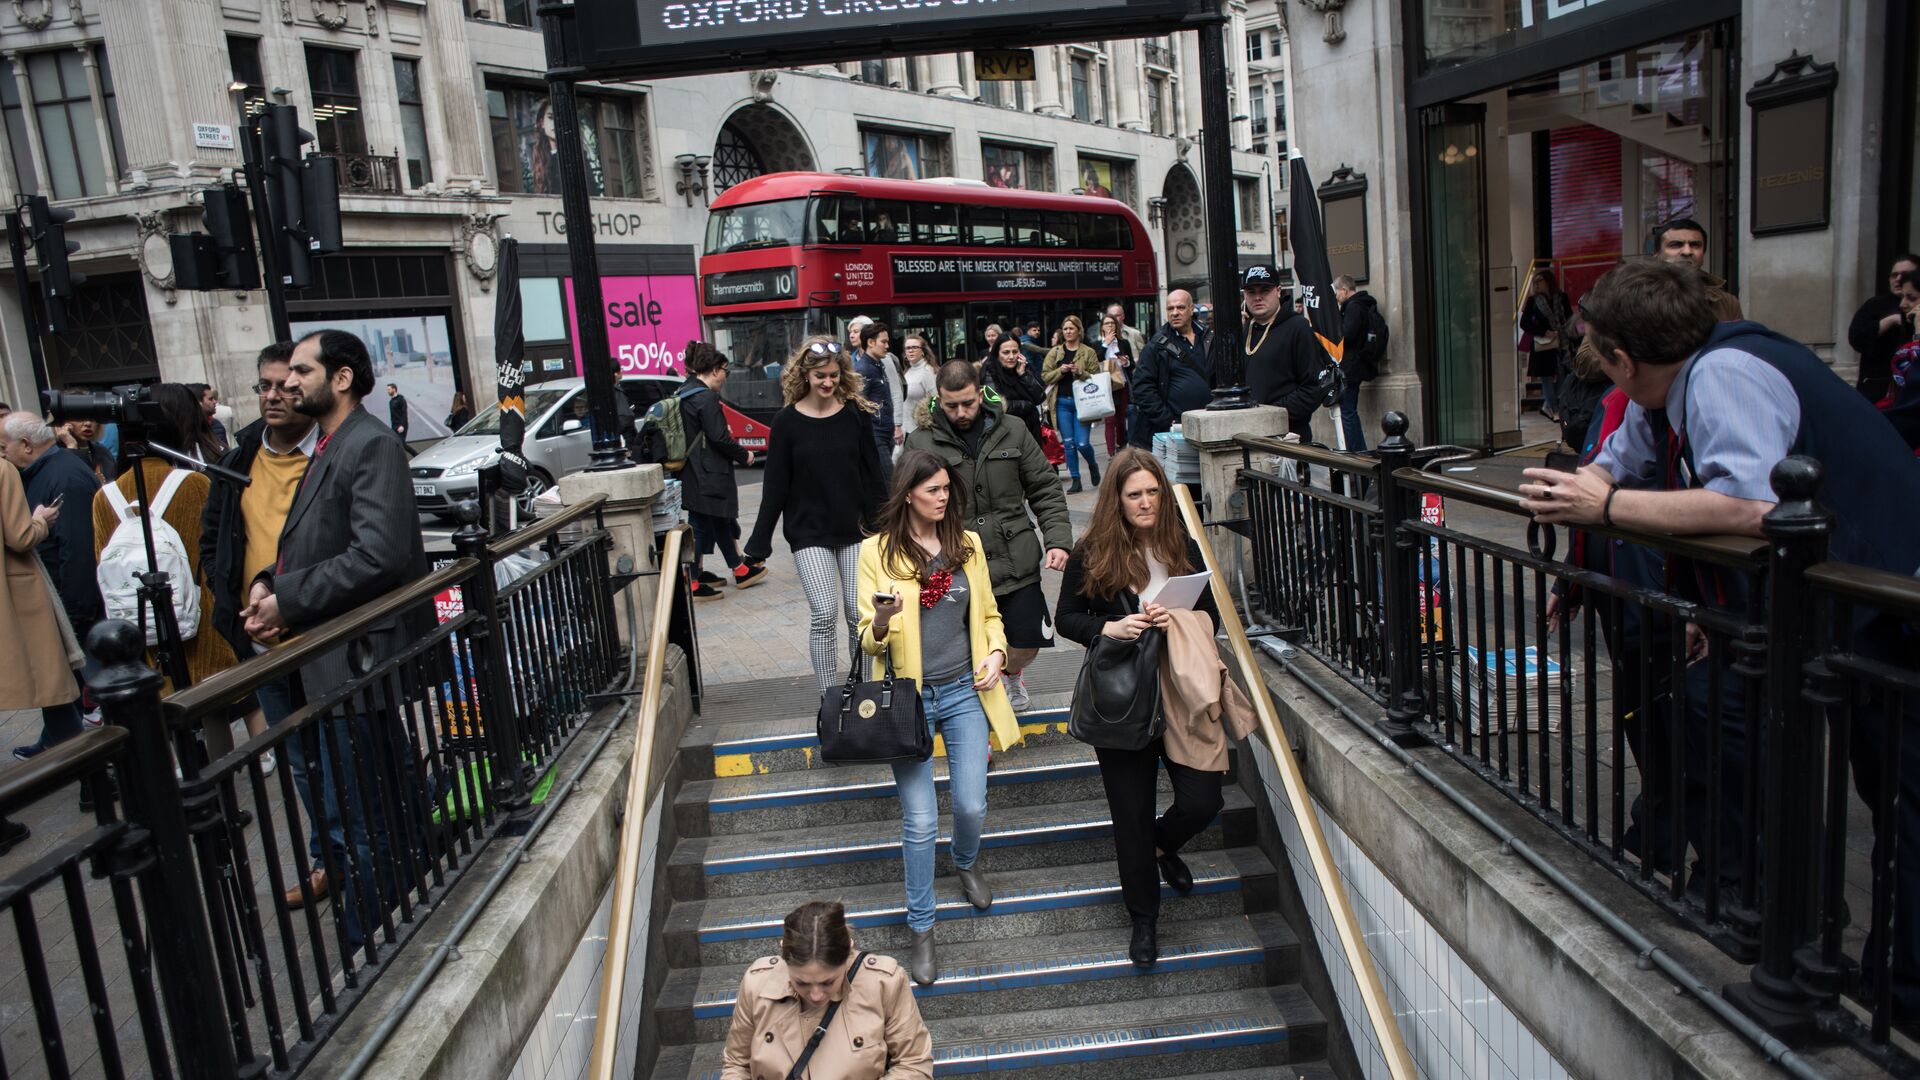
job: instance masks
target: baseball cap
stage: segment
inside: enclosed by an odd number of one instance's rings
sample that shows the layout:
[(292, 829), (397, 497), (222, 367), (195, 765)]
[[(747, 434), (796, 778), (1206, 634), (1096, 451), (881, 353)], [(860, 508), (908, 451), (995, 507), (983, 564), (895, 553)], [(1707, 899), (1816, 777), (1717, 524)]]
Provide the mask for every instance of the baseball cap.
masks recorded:
[(1259, 263), (1247, 267), (1243, 272), (1242, 288), (1266, 287), (1270, 288), (1279, 286), (1279, 276), (1276, 268), (1270, 264)]

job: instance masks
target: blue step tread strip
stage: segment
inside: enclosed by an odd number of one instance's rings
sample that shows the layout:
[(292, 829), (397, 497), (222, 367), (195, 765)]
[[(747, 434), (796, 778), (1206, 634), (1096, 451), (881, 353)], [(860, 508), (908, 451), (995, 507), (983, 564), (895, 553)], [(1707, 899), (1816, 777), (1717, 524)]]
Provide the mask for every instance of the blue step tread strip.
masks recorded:
[[(791, 806), (828, 801), (895, 796), (896, 783), (890, 769), (857, 768), (804, 770), (711, 780), (703, 798), (691, 784), (681, 801), (705, 802), (712, 814)], [(1011, 751), (1001, 756), (987, 776), (989, 787), (1098, 775), (1098, 763), (1091, 751), (1078, 743)], [(943, 757), (935, 761), (935, 780), (939, 791), (949, 787), (948, 765)]]
[[(751, 835), (715, 838), (702, 857), (703, 873), (707, 876), (765, 871), (898, 857), (902, 843), (897, 822), (859, 822), (828, 838), (799, 842), (791, 835), (772, 834), (772, 838), (756, 843)], [(1104, 837), (1111, 832), (1111, 811), (1104, 800), (1068, 804), (1063, 807), (1022, 807), (989, 814), (981, 842), (983, 849)], [(1224, 813), (1251, 804), (1237, 787), (1227, 789)], [(951, 845), (950, 817), (944, 816), (935, 849), (947, 850)], [(1156, 799), (1157, 809), (1163, 812), (1173, 799), (1169, 793)]]
[[(936, 920), (945, 921), (1095, 905), (1120, 900), (1119, 878), (1108, 866), (1101, 872), (1072, 880), (1011, 887), (996, 885), (993, 907), (987, 912), (978, 912), (958, 893), (936, 897)], [(782, 932), (783, 916), (757, 912), (734, 919), (702, 920), (697, 932), (702, 943), (761, 938), (777, 938)], [(1246, 873), (1227, 856), (1232, 852), (1220, 852), (1219, 862), (1201, 858), (1202, 852), (1186, 858), (1194, 878), (1193, 896), (1240, 891)], [(848, 901), (846, 909), (847, 924), (854, 929), (906, 923), (905, 897), (895, 892), (884, 899)], [(1178, 897), (1170, 887), (1162, 886), (1163, 900)]]
[[(1013, 961), (942, 968), (935, 986), (913, 988), (917, 998), (1093, 981), (1257, 963), (1264, 958), (1265, 948), (1251, 930), (1222, 936), (1211, 940), (1163, 946), (1158, 963), (1148, 972), (1134, 966), (1124, 948), (1083, 952), (1067, 955), (1027, 957)], [(736, 985), (714, 989), (699, 996), (691, 1006), (695, 1019), (721, 1019), (733, 1014), (738, 989)]]
[[(1052, 1066), (1242, 1046), (1285, 1044), (1289, 1038), (1288, 1023), (1278, 1010), (1261, 1009), (1191, 1021), (1044, 1035), (1021, 1039), (966, 1042), (934, 1047), (936, 1075), (943, 1076), (1014, 1070), (1044, 1065)], [(693, 1074), (700, 1080), (720, 1080), (722, 1070), (710, 1069)]]
[[(804, 726), (782, 733), (747, 737), (741, 739), (716, 742), (710, 747), (714, 756), (762, 753), (816, 747), (818, 743), (813, 721), (800, 721)], [(1066, 709), (1050, 709), (1017, 714), (1017, 719), (1022, 726), (1041, 724), (1062, 724), (1067, 722), (1068, 714)]]

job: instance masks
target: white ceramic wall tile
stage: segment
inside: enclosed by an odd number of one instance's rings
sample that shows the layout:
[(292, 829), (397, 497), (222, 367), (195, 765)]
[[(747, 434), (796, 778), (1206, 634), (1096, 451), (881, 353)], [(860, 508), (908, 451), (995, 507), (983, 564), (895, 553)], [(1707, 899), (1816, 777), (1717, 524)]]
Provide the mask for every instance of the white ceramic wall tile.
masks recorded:
[[(1417, 1070), (1429, 1080), (1567, 1080), (1567, 1071), (1386, 877), (1316, 803), (1327, 842)], [(1388, 1080), (1384, 1057), (1367, 1024), (1356, 981), (1336, 940), (1330, 910), (1307, 858), (1301, 833), (1282, 797), (1271, 800), (1280, 826), (1294, 875), (1366, 1080)], [(1280, 792), (1277, 766), (1264, 745), (1254, 741), (1252, 757), (1268, 792)]]

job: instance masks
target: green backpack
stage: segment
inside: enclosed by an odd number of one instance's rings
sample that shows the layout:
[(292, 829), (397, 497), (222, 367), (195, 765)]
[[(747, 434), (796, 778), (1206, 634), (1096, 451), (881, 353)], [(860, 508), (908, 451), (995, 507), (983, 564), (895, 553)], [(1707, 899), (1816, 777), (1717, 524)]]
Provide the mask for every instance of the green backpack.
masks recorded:
[(703, 386), (683, 387), (651, 406), (646, 414), (641, 435), (649, 461), (661, 464), (670, 472), (676, 472), (684, 468), (691, 445), (683, 417), (682, 406), (685, 398), (709, 388)]

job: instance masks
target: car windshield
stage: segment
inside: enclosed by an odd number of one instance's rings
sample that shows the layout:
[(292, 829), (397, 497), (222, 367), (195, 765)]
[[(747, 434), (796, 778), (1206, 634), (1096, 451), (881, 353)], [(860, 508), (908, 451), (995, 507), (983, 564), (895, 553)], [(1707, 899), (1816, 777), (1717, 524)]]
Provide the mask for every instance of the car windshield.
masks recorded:
[[(525, 391), (526, 413), (530, 423), (540, 417), (569, 391), (562, 389), (549, 389), (536, 387)], [(500, 430), (500, 410), (497, 404), (489, 407), (457, 433), (461, 436), (482, 435), (498, 435)]]

